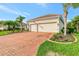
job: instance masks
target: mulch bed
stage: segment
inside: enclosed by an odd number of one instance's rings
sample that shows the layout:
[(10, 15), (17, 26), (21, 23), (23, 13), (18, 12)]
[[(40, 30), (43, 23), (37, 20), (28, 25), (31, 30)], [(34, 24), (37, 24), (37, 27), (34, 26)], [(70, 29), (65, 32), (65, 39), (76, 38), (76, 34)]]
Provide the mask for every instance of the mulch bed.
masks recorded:
[(67, 34), (65, 37), (63, 34), (55, 34), (54, 37), (53, 35), (51, 39), (50, 37), (50, 40), (60, 42), (73, 42), (75, 40), (73, 36), (71, 34)]

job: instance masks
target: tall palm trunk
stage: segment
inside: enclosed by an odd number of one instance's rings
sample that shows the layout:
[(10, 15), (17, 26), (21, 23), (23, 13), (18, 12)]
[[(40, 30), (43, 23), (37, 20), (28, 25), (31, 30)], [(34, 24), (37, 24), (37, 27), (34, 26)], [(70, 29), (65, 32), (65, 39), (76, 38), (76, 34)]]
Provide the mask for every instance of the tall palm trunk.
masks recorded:
[(67, 32), (67, 11), (64, 11), (64, 36), (66, 36)]

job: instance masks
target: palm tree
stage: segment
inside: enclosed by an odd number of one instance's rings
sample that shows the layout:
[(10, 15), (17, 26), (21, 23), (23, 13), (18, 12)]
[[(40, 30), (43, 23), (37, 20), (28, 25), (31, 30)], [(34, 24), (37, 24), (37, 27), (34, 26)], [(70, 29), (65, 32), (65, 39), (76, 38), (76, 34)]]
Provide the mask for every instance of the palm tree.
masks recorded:
[(15, 21), (10, 22), (12, 23), (11, 26), (12, 24), (12, 28), (13, 32), (14, 32), (16, 28), (18, 25), (19, 24)]
[(67, 30), (67, 20), (68, 10), (71, 6), (75, 8), (79, 7), (79, 4), (75, 3), (65, 3), (63, 4), (64, 16), (63, 14), (64, 18), (64, 36), (66, 36), (67, 32), (66, 28)]
[(23, 31), (23, 19), (24, 19), (26, 18), (22, 16), (18, 16), (16, 19), (16, 20), (20, 25), (20, 30)]
[(66, 33), (67, 29), (66, 31), (67, 25), (67, 16), (68, 12), (69, 4), (63, 4), (64, 14), (64, 35), (66, 35)]

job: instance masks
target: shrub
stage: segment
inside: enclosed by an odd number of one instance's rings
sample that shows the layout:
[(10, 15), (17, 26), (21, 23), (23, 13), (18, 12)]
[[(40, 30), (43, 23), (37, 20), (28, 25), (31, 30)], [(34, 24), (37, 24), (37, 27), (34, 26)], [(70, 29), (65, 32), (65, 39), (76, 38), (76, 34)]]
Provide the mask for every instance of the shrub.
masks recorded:
[(76, 32), (75, 31), (75, 29), (73, 28), (67, 28), (67, 32), (68, 34)]
[(29, 29), (25, 30), (29, 32)]
[[(74, 28), (67, 28), (67, 33), (69, 34), (77, 32), (76, 31), (76, 29)], [(64, 28), (62, 28), (61, 31), (61, 33), (64, 33)]]

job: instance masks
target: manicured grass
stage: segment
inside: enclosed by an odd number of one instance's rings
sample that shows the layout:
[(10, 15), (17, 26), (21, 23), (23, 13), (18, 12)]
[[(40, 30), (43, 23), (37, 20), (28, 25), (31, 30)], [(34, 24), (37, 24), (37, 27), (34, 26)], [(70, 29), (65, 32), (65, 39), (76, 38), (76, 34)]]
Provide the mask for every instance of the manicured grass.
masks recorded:
[(5, 31), (0, 31), (0, 36), (7, 35), (12, 33), (16, 33), (20, 31), (18, 30), (13, 31), (15, 32), (11, 31), (7, 31), (9, 30)]
[(61, 44), (53, 42), (46, 41), (42, 44), (40, 46), (37, 53), (38, 56), (45, 56), (48, 51), (57, 52), (57, 53), (69, 56), (79, 56), (79, 33), (76, 33), (75, 36), (77, 37), (78, 41), (76, 43), (68, 44)]
[(12, 31), (0, 31), (0, 36), (6, 35), (12, 33)]

